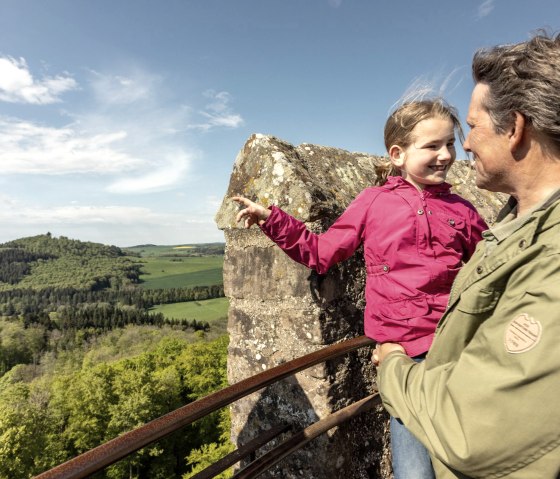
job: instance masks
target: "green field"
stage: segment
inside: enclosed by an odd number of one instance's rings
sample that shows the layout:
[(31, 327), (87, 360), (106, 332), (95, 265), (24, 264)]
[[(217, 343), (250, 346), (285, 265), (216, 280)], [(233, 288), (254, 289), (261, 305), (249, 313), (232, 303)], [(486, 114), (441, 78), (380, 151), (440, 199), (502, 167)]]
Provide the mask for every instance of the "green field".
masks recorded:
[(142, 280), (141, 287), (148, 289), (189, 288), (196, 286), (206, 286), (223, 283), (223, 277), (222, 273), (223, 265), (223, 256), (218, 256), (184, 257), (180, 258), (174, 257), (151, 256), (142, 258), (144, 263), (140, 279)]
[[(223, 254), (202, 254), (201, 251), (210, 252), (223, 250), (224, 244), (214, 244), (171, 246), (143, 245), (128, 249), (140, 255), (142, 264), (141, 287), (147, 289), (189, 288), (199, 286), (209, 286), (223, 283)], [(212, 335), (225, 333), (226, 329), (229, 303), (227, 298), (215, 298), (206, 300), (175, 303), (154, 306), (150, 311), (163, 314), (167, 319), (185, 319), (191, 321), (195, 319), (200, 322), (209, 322), (211, 329)]]
[(208, 300), (184, 302), (153, 306), (149, 311), (163, 314), (168, 318), (194, 320), (211, 323), (227, 317), (228, 305), (228, 298), (214, 298)]
[(213, 331), (224, 331), (227, 323), (227, 318), (229, 303), (227, 298), (214, 298), (214, 299), (167, 304), (154, 306), (150, 311), (156, 313), (162, 313), (166, 318), (173, 319), (184, 319), (191, 320), (196, 319), (197, 321), (209, 323)]

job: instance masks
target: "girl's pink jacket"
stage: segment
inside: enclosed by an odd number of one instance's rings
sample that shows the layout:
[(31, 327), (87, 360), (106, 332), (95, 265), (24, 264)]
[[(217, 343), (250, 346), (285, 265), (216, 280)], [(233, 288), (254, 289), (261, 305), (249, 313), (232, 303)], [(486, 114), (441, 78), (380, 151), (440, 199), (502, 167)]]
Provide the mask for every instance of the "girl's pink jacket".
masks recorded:
[(385, 186), (366, 188), (327, 231), (318, 235), (307, 230), (304, 224), (276, 207), (271, 207), (271, 214), (260, 229), (294, 260), (323, 274), (333, 265), (350, 257), (363, 242), (367, 273), (366, 290), (366, 305), (364, 323), (365, 334), (378, 342), (396, 342), (402, 345), (409, 356), (416, 356), (427, 351), (431, 344), (437, 324), (445, 309), (453, 280), (464, 262), (470, 258), (487, 225), (468, 201), (450, 192), (450, 185), (446, 183), (427, 187), (421, 192), (400, 177), (390, 177)]

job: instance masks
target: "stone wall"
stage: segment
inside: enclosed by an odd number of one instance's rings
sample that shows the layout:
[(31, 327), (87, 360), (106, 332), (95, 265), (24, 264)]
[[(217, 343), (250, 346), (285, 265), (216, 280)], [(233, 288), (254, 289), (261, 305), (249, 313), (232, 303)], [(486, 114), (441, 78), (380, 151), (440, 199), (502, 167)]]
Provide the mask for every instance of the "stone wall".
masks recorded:
[[(231, 196), (242, 195), (266, 206), (274, 204), (306, 223), (310, 231), (321, 232), (328, 228), (360, 191), (375, 181), (374, 167), (380, 157), (303, 143), (296, 147), (272, 136), (252, 135), (241, 150), (235, 162), (228, 189), (215, 221), (225, 234), (224, 288), (230, 303), (228, 326), (230, 340), (228, 362), (228, 381), (234, 383), (257, 373), (335, 342), (363, 334), (363, 320), (365, 272), (361, 251), (321, 276), (292, 261), (256, 227), (247, 230), (234, 222), (238, 206), (231, 201)], [(370, 362), (371, 349), (366, 348), (341, 358), (311, 368), (235, 403), (232, 407), (232, 440), (241, 445), (277, 424), (292, 424), (300, 429), (370, 394), (375, 383), (375, 371)], [(316, 439), (261, 477), (320, 479), (391, 478), (387, 414), (380, 408), (362, 415)], [(456, 161), (448, 179), (458, 192), (474, 203), (490, 223), (506, 198), (474, 188), (474, 173), (467, 162)]]

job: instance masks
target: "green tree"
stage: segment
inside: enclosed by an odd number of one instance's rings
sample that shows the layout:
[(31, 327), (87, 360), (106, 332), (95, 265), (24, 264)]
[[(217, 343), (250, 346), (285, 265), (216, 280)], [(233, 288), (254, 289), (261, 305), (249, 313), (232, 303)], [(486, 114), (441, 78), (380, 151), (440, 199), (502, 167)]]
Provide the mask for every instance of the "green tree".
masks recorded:
[[(217, 442), (203, 444), (201, 447), (191, 450), (186, 459), (187, 463), (191, 468), (190, 472), (183, 475), (183, 479), (190, 479), (196, 474), (215, 463), (222, 458), (235, 450), (235, 446), (230, 440), (230, 425), (231, 425), (229, 409), (222, 409), (219, 414), (219, 423), (217, 427), (221, 434)], [(217, 479), (229, 479), (232, 475), (232, 470), (229, 469), (214, 477)]]
[(30, 477), (41, 470), (48, 435), (52, 430), (49, 414), (45, 412), (48, 401), (48, 392), (38, 383), (33, 385), (18, 382), (5, 386), (0, 393), (0, 479), (17, 479)]

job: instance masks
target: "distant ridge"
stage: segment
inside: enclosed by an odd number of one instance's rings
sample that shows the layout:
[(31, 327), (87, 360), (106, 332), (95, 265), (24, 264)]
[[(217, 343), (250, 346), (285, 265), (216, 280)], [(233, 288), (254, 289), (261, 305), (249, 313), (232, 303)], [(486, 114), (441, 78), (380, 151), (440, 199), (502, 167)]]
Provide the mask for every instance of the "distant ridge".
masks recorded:
[(96, 290), (112, 287), (121, 287), (139, 282), (141, 264), (127, 252), (116, 246), (70, 239), (63, 236), (57, 238), (48, 233), (46, 234), (23, 238), (0, 244), (0, 290), (21, 289), (70, 288), (89, 290)]
[(208, 246), (221, 245), (225, 245), (225, 242), (212, 242), (208, 243), (184, 243), (169, 245), (147, 244), (143, 244), (121, 247), (124, 249), (131, 249), (147, 247), (165, 247), (170, 248), (182, 246), (190, 246), (195, 247)]

